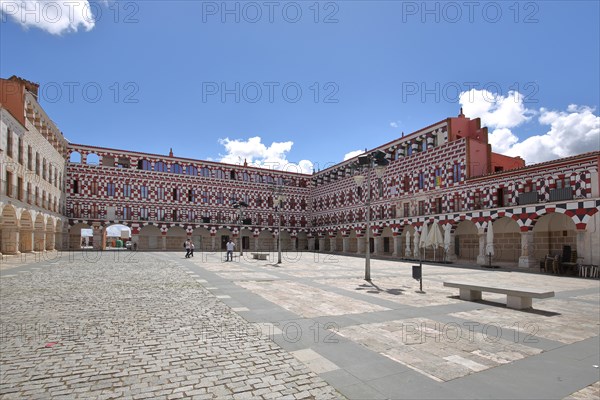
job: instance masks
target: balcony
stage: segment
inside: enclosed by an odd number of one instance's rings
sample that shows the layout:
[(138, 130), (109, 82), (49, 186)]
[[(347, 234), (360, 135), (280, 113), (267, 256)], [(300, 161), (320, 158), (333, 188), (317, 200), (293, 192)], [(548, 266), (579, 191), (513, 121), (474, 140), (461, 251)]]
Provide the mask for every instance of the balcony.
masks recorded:
[(522, 205), (533, 204), (538, 203), (538, 195), (537, 191), (534, 191), (530, 192), (520, 193), (518, 197), (518, 205)]
[(573, 198), (573, 191), (571, 187), (564, 187), (566, 188), (554, 189), (550, 190), (549, 194), (550, 196), (550, 201), (553, 202), (567, 200), (572, 200)]

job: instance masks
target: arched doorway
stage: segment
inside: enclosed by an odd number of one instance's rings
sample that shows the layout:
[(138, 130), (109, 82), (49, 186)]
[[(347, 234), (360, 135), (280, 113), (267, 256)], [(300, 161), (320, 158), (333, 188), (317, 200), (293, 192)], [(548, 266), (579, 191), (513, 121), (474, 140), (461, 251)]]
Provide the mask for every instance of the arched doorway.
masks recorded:
[(45, 231), (45, 223), (43, 215), (40, 213), (38, 213), (34, 224), (34, 251), (45, 251), (45, 242), (46, 238)]
[(477, 228), (473, 222), (469, 220), (464, 220), (459, 223), (455, 231), (455, 252), (458, 259), (464, 261), (471, 262), (475, 262), (479, 253), (479, 245), (478, 232)]
[(381, 235), (380, 244), (381, 248), (380, 250), (380, 254), (387, 255), (391, 255), (393, 252), (393, 234), (392, 229), (388, 226), (386, 226), (381, 232), (380, 237)]
[[(69, 249), (80, 249), (87, 246), (93, 246), (93, 234), (91, 226), (83, 223), (79, 223), (69, 228)], [(82, 232), (82, 230), (87, 230), (87, 232)]]
[(538, 219), (533, 228), (534, 253), (533, 256), (537, 259), (542, 259), (548, 254), (553, 256), (558, 255), (562, 256), (567, 253), (571, 253), (576, 247), (577, 232), (575, 224), (571, 218), (565, 214), (553, 212), (543, 215)]
[[(220, 228), (216, 233), (216, 246), (218, 250), (226, 250), (226, 245), (229, 239), (233, 239), (233, 235), (231, 231), (227, 228)], [(236, 247), (236, 251), (239, 250)]]
[(343, 251), (343, 235), (341, 229), (338, 229), (335, 239), (335, 251), (339, 253), (342, 253)]
[(297, 248), (299, 251), (308, 249), (308, 237), (307, 232), (303, 231), (299, 232), (298, 231), (297, 240)]
[(54, 250), (55, 248), (55, 222), (53, 218), (49, 217), (48, 217), (46, 222), (45, 239), (45, 249), (48, 250)]
[(192, 241), (194, 244), (196, 252), (201, 251), (205, 251), (207, 252), (212, 251), (211, 244), (211, 238), (210, 231), (203, 227), (198, 227), (193, 230), (192, 235)]
[(131, 240), (131, 229), (125, 225), (121, 224), (113, 224), (106, 227), (106, 248), (124, 248), (127, 242)]
[(349, 233), (349, 253), (356, 253), (358, 250), (358, 245), (356, 231), (352, 228)]
[(280, 234), (281, 234), (280, 242), (282, 251), (292, 250), (291, 237), (290, 233), (286, 230), (281, 230)]
[(519, 258), (521, 251), (521, 240), (520, 229), (516, 221), (508, 217), (501, 217), (493, 222), (494, 244), (494, 260), (508, 262), (518, 263)]

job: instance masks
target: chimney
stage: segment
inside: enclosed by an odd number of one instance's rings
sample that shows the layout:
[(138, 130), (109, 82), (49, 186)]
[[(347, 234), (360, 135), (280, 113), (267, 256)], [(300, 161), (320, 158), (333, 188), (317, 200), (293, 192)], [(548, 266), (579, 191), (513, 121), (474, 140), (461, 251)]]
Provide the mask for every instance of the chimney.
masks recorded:
[(172, 148), (170, 148), (169, 157), (173, 157), (173, 153)]

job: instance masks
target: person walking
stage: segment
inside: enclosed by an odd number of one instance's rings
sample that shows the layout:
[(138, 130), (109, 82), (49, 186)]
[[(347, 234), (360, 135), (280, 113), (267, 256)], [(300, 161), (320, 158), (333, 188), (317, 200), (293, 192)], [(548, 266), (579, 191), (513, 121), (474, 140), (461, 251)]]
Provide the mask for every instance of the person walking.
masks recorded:
[(185, 258), (189, 258), (191, 253), (191, 244), (189, 239), (187, 239), (184, 244), (184, 247), (186, 250)]
[(191, 240), (190, 243), (190, 257), (194, 257), (194, 252), (195, 246), (193, 242)]
[[(232, 240), (230, 238), (226, 245), (226, 251), (227, 249), (226, 257), (226, 261), (233, 261), (233, 252), (235, 248), (235, 244)], [(231, 260), (230, 258), (231, 256)]]

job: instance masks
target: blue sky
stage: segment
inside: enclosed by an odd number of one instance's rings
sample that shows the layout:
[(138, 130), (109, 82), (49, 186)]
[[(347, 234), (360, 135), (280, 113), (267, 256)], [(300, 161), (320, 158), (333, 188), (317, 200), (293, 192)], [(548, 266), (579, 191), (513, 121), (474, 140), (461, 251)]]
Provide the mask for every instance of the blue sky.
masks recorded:
[(0, 75), (5, 78), (15, 74), (41, 84), (41, 104), (71, 142), (165, 154), (172, 148), (176, 156), (236, 162), (243, 159), (266, 166), (300, 161), (304, 169), (320, 169), (344, 159), (347, 154), (360, 149), (371, 148), (458, 113), (462, 105), (467, 116), (480, 117), (490, 129), (493, 148), (506, 154), (521, 155), (530, 163), (598, 149), (600, 138), (598, 111), (600, 100), (600, 10), (598, 1), (484, 2), (328, 1), (265, 2), (159, 1), (88, 2), (32, 1), (28, 12), (19, 7), (20, 1), (1, 0), (3, 12), (0, 28)]

